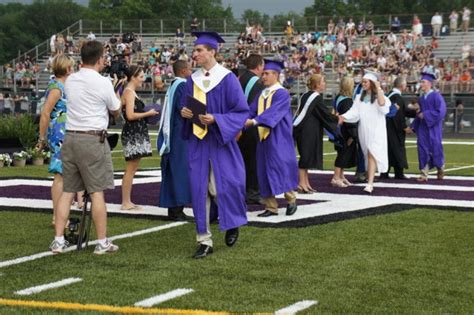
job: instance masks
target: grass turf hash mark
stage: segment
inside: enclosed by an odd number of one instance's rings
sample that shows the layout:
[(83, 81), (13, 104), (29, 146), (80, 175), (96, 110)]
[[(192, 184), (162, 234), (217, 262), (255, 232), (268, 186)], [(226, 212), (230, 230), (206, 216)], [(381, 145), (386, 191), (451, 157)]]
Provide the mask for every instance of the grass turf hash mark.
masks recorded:
[(15, 292), (16, 295), (22, 295), (22, 296), (35, 294), (38, 293), (48, 290), (58, 288), (82, 281), (82, 279), (80, 278), (68, 278), (58, 281), (54, 282), (36, 286), (21, 290)]

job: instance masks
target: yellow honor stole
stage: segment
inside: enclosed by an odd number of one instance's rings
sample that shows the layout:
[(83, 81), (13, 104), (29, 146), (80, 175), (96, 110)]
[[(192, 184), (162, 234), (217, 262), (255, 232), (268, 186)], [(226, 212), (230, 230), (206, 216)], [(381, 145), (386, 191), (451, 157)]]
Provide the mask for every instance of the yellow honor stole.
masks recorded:
[[(276, 90), (275, 90), (266, 95), (269, 95), (266, 99), (266, 103), (265, 100), (264, 93), (261, 94), (258, 101), (258, 108), (257, 115), (259, 115), (263, 113), (266, 109), (270, 108), (272, 101), (272, 97)], [(259, 126), (258, 129), (259, 136), (260, 140), (261, 141), (265, 140), (269, 135), (270, 133), (270, 129), (266, 127), (263, 127)]]
[[(198, 100), (202, 103), (206, 105), (207, 104), (206, 99), (206, 93), (203, 91), (194, 83), (193, 86), (193, 97)], [(202, 140), (206, 135), (208, 131), (207, 126), (204, 127), (204, 129), (199, 126), (195, 124), (193, 124), (193, 134), (198, 138)]]

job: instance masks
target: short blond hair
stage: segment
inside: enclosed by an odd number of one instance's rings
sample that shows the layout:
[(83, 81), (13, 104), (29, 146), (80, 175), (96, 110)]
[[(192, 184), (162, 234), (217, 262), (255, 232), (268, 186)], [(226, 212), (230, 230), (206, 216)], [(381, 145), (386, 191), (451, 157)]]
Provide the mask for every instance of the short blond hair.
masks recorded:
[(348, 76), (343, 76), (340, 83), (340, 88), (339, 95), (345, 96), (348, 97), (352, 97), (354, 88), (354, 81), (352, 77)]
[(68, 73), (68, 69), (73, 67), (75, 63), (73, 59), (66, 55), (62, 54), (54, 57), (52, 61), (51, 66), (53, 73), (56, 77), (61, 77), (67, 74)]
[(320, 85), (324, 78), (325, 77), (321, 74), (314, 74), (308, 79), (307, 84), (308, 89), (312, 90), (318, 86), (319, 85)]

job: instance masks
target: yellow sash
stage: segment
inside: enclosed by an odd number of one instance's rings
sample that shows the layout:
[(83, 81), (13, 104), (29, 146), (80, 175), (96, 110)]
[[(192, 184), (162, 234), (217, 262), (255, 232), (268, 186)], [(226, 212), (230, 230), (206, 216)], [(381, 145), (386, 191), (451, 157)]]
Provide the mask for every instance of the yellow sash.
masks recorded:
[[(265, 99), (262, 92), (259, 98), (258, 103), (258, 108), (257, 115), (259, 115), (263, 113), (266, 109), (270, 108), (272, 101), (272, 97), (276, 90), (270, 92), (266, 102), (266, 108), (265, 105)], [(270, 129), (266, 127), (260, 127), (259, 125), (258, 130), (260, 141), (266, 140), (265, 139), (269, 136), (270, 132)]]
[[(206, 105), (207, 104), (206, 99), (206, 93), (199, 88), (196, 84), (193, 84), (193, 97), (198, 100), (202, 103)], [(193, 124), (193, 134), (198, 138), (202, 140), (206, 135), (208, 131), (206, 125), (204, 129), (199, 126), (195, 124)]]

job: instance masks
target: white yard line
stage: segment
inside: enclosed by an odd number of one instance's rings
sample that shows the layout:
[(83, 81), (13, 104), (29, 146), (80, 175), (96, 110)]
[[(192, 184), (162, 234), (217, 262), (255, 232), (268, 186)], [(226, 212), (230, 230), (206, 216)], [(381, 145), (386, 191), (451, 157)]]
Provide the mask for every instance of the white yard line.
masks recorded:
[[(446, 179), (455, 180), (472, 180), (474, 185), (474, 176), (459, 176), (453, 175), (451, 176), (447, 176), (443, 177)], [(311, 174), (331, 174), (331, 175), (335, 172), (332, 170), (309, 170), (308, 172)], [(408, 176), (407, 177), (415, 179), (415, 178), (419, 177), (419, 173), (406, 173), (404, 174)], [(353, 171), (345, 171), (343, 172), (347, 175), (353, 175), (356, 173)]]
[[(447, 172), (460, 170), (465, 169), (474, 168), (474, 165), (468, 165), (470, 166), (465, 166), (453, 168), (445, 169), (444, 172)], [(437, 174), (437, 170), (433, 170), (435, 171), (430, 171), (429, 174)]]
[[(338, 152), (335, 151), (331, 152), (323, 153), (323, 156), (336, 155), (338, 154), (336, 153)], [(411, 148), (415, 148), (418, 146), (406, 146), (405, 148), (407, 149)]]
[[(188, 223), (186, 222), (176, 222), (168, 224), (154, 227), (129, 233), (114, 236), (107, 238), (110, 240), (115, 240), (133, 237), (147, 234), (180, 226)], [(23, 263), (54, 255), (51, 251), (46, 251), (48, 252), (44, 252), (28, 256), (18, 258), (10, 260), (0, 262), (0, 268), (6, 267)], [(71, 246), (66, 249), (65, 252), (76, 250), (77, 246)], [(89, 246), (96, 245), (98, 240), (89, 242)]]
[[(389, 188), (393, 188), (408, 189), (412, 190), (417, 189), (421, 190), (444, 191), (474, 192), (474, 182), (473, 187), (465, 186), (440, 185), (420, 184), (394, 183), (376, 182), (374, 184), (374, 188), (380, 188), (378, 187)], [(364, 187), (368, 184), (353, 184), (356, 186)]]
[(151, 307), (151, 306), (165, 302), (169, 300), (177, 298), (193, 292), (195, 290), (191, 289), (177, 289), (166, 293), (155, 296), (149, 298), (138, 302), (134, 304), (135, 306), (142, 307)]
[(17, 295), (22, 295), (22, 296), (35, 294), (38, 293), (48, 290), (65, 286), (75, 283), (83, 281), (81, 278), (68, 278), (59, 281), (41, 285), (32, 287), (18, 291), (14, 292)]
[(318, 301), (308, 300), (304, 300), (291, 305), (282, 309), (276, 311), (274, 315), (290, 315), (295, 314), (300, 311), (304, 310), (314, 305), (318, 305)]

